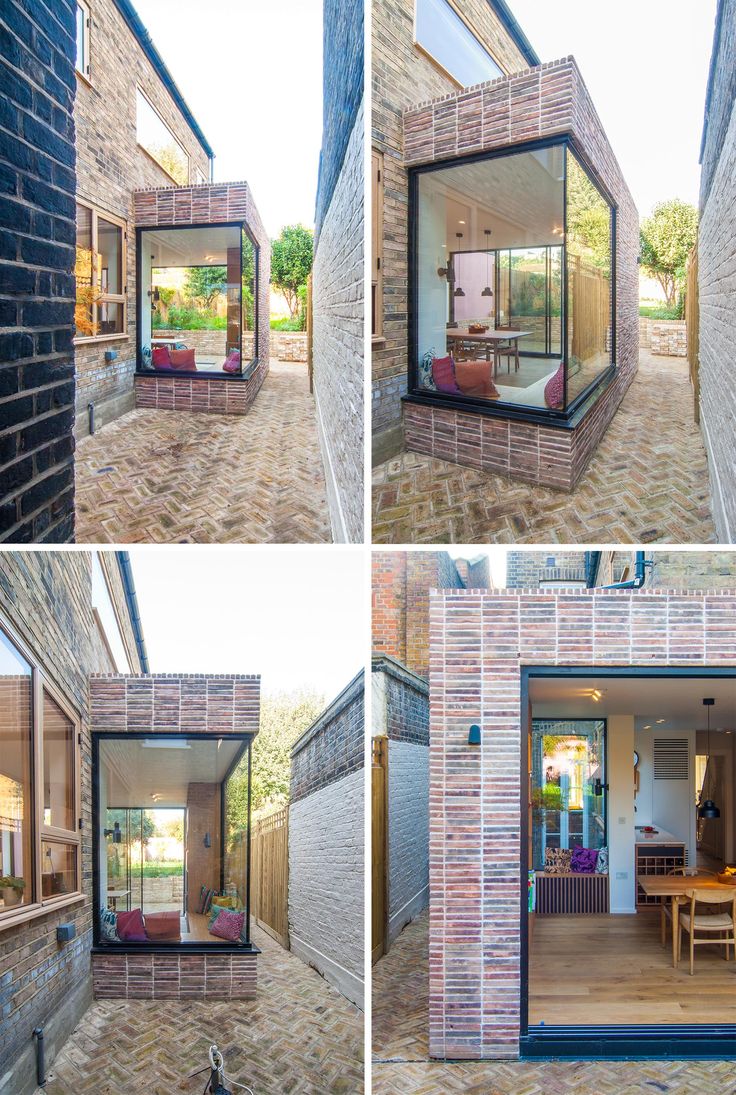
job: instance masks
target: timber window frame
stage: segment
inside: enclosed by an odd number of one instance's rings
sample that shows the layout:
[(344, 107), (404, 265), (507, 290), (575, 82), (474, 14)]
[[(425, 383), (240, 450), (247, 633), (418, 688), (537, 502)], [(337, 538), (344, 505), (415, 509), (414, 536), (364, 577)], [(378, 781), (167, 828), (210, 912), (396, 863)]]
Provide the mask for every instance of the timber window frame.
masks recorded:
[[(91, 235), (91, 263), (89, 288), (91, 299), (89, 303), (92, 334), (75, 335), (74, 344), (82, 344), (126, 338), (128, 333), (127, 221), (101, 209), (85, 199), (77, 197), (76, 202), (77, 208), (86, 210), (90, 213)], [(100, 283), (97, 258), (99, 254), (99, 220), (120, 230), (120, 276), (122, 293), (104, 292)], [(121, 330), (102, 334), (98, 332), (100, 320), (100, 308), (107, 304), (120, 305), (122, 312)], [(76, 309), (86, 306), (79, 299), (80, 287), (77, 283)], [(77, 245), (77, 267), (79, 262), (79, 249)], [(79, 279), (78, 268), (75, 275)]]
[[(39, 660), (5, 617), (0, 614), (0, 631), (7, 642), (31, 668), (31, 730), (30, 741), (31, 809), (30, 826), (31, 832), (30, 879), (31, 901), (21, 906), (0, 910), (0, 932), (82, 900), (81, 783), (81, 722), (79, 714), (63, 692), (51, 681)], [(71, 770), (65, 785), (71, 828), (45, 822), (45, 781), (44, 716), (48, 700), (68, 723), (71, 739), (68, 755)], [(44, 859), (51, 859), (52, 849), (71, 848), (73, 865), (71, 871), (72, 888), (66, 892), (44, 893)]]
[(372, 265), (371, 288), (371, 311), (372, 321), (371, 334), (374, 342), (383, 341), (383, 286), (384, 278), (383, 271), (384, 257), (383, 250), (384, 156), (382, 152), (372, 149)]
[(91, 14), (89, 4), (84, 0), (77, 0), (76, 9), (76, 36), (77, 52), (75, 62), (75, 67), (77, 74), (83, 77), (86, 81), (90, 82), (90, 44)]
[[(440, 72), (459, 88), (470, 86), (503, 77), (507, 73), (493, 55), (487, 45), (482, 41), (460, 9), (452, 0), (414, 0), (413, 40), (415, 48), (421, 52)], [(430, 22), (432, 18), (432, 5), (441, 21), (443, 12), (453, 28), (457, 31), (461, 52), (467, 56), (474, 52), (478, 55), (484, 54), (488, 63), (488, 73), (477, 74), (466, 84), (438, 55), (437, 44), (428, 43), (422, 32), (421, 24)], [(452, 59), (446, 58), (452, 66)]]

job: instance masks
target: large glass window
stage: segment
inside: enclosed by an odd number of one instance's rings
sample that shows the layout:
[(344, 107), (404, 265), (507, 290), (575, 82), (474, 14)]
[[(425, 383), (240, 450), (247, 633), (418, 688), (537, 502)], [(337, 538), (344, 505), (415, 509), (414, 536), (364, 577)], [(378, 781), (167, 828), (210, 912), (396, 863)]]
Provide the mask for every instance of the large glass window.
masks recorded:
[(0, 913), (34, 902), (34, 875), (32, 863), (33, 806), (32, 783), (33, 729), (32, 708), (32, 668), (5, 635), (0, 631), (0, 689), (2, 693), (0, 714)]
[(167, 229), (144, 229), (141, 234), (139, 291), (140, 298), (139, 364), (143, 370), (230, 375), (239, 375), (257, 356), (256, 341), (258, 274), (258, 249), (244, 227), (238, 224)]
[[(103, 738), (98, 741), (95, 777), (97, 802), (98, 934), (100, 944), (240, 945), (249, 943), (247, 853), (250, 828), (249, 781), (233, 797), (229, 787), (242, 756), (247, 758), (248, 738), (204, 736), (129, 735)], [(235, 830), (238, 834), (237, 853), (228, 854)]]
[(546, 147), (418, 171), (412, 197), (415, 249), (414, 389), (421, 392), (555, 413), (563, 412), (609, 367), (613, 359), (612, 288), (612, 209), (564, 142)]
[(452, 78), (465, 87), (495, 79), (503, 75), (501, 69), (448, 0), (416, 0), (415, 33), (416, 43), (437, 62)]
[(186, 186), (189, 182), (189, 156), (140, 89), (137, 89), (137, 142), (179, 186)]
[(118, 336), (125, 333), (126, 322), (125, 267), (126, 258), (124, 222), (119, 221), (89, 205), (77, 203), (77, 220), (76, 261), (75, 265), (76, 291), (75, 323), (77, 340)]

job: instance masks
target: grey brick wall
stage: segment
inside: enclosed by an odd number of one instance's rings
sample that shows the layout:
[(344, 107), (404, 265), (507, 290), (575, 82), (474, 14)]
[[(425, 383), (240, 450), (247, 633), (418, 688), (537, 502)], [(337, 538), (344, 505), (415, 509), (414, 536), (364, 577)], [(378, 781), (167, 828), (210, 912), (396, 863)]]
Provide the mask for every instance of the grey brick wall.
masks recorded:
[(364, 224), (363, 107), (358, 112), (332, 199), (323, 221), (315, 255), (313, 274), (313, 370), (320, 442), (325, 468), (333, 537), (337, 542), (363, 542), (364, 373)]
[(74, 487), (73, 442), (74, 370), (72, 340), (74, 302), (75, 174), (73, 105), (75, 92), (75, 5), (72, 1), (6, 0), (0, 11), (0, 335), (0, 541), (61, 543), (74, 539)]
[[(85, 897), (79, 904), (40, 916), (30, 922), (0, 931), (0, 1091), (9, 1095), (25, 1095), (35, 1090), (35, 1052), (31, 1033), (36, 1026), (44, 1026), (48, 1066), (92, 999), (89, 954), (92, 932), (91, 749), (88, 674), (113, 670), (91, 611), (91, 562), (89, 552), (7, 552), (0, 553), (0, 609), (44, 664), (48, 676), (77, 708), (81, 716), (82, 742), (82, 861)], [(78, 932), (75, 941), (62, 947), (56, 943), (56, 926), (63, 922), (73, 922)], [(128, 637), (130, 622), (120, 586), (111, 582), (116, 605)], [(113, 579), (115, 567), (108, 568)]]
[(292, 804), (364, 767), (364, 673), (362, 669), (332, 703), (293, 745), (291, 755), (290, 800)]
[(715, 523), (719, 541), (732, 544), (736, 536), (736, 384), (732, 365), (736, 356), (736, 326), (734, 322), (734, 298), (736, 283), (736, 0), (721, 0), (719, 7), (719, 35), (716, 40), (712, 62), (707, 119), (703, 148), (700, 203), (699, 258), (700, 346), (700, 391), (701, 425), (709, 461)]

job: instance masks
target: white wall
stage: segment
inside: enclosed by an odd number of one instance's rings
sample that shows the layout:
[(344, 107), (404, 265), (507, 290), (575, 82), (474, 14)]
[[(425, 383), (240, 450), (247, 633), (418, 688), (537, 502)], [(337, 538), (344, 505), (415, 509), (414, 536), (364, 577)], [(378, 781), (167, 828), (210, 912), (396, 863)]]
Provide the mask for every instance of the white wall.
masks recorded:
[(634, 852), (635, 832), (633, 757), (635, 745), (634, 715), (615, 715), (608, 718), (607, 781), (609, 785), (608, 810), (610, 906), (611, 913), (636, 913), (635, 856)]
[[(696, 861), (695, 760), (695, 731), (661, 730), (654, 725), (651, 730), (637, 729), (634, 747), (640, 755), (640, 791), (636, 798), (636, 825), (655, 825), (668, 831), (686, 844), (688, 852), (688, 862), (693, 866)], [(688, 741), (690, 779), (686, 780), (653, 780), (653, 742), (659, 736), (670, 738), (683, 738)]]
[(364, 1007), (364, 966), (363, 957), (364, 921), (364, 772), (362, 768), (292, 803), (290, 810), (289, 851), (289, 926), (292, 951), (305, 962), (312, 965), (345, 996), (360, 1007)]
[(390, 740), (388, 744), (388, 826), (389, 944), (394, 941), (404, 926), (427, 906), (429, 898), (429, 750), (426, 746)]

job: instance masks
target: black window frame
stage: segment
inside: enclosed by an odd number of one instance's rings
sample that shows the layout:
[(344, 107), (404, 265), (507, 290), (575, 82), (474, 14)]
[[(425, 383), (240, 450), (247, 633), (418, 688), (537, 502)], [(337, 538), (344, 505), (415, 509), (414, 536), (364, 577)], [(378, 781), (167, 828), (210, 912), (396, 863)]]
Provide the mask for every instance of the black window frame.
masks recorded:
[[(616, 262), (618, 205), (608, 189), (598, 176), (571, 134), (562, 135), (509, 145), (502, 148), (410, 167), (408, 171), (409, 194), (408, 219), (408, 359), (407, 394), (401, 397), (403, 402), (437, 407), (573, 430), (613, 382), (618, 372), (616, 317), (617, 266)], [(419, 385), (418, 339), (419, 295), (418, 279), (419, 183), (420, 176), (451, 168), (546, 149), (553, 147), (564, 148), (562, 282), (562, 329), (565, 406), (563, 410), (502, 403), (465, 395), (457, 396), (431, 391)], [(568, 304), (569, 292), (567, 258), (567, 153), (572, 153), (582, 169), (607, 203), (611, 212), (611, 363), (567, 405), (568, 331)]]
[[(181, 224), (144, 225), (136, 228), (136, 375), (163, 377), (177, 376), (192, 379), (225, 382), (249, 381), (260, 363), (258, 340), (260, 313), (259, 291), (260, 287), (260, 248), (246, 220)], [(164, 370), (144, 367), (142, 358), (141, 325), (144, 293), (141, 278), (141, 262), (144, 233), (164, 231), (185, 231), (204, 228), (238, 228), (241, 232), (240, 263), (241, 318), (239, 340), (240, 372), (230, 374), (168, 369)], [(255, 283), (254, 306), (254, 343), (255, 355), (246, 366), (243, 360), (243, 330), (242, 313), (243, 307), (242, 292), (243, 270), (242, 235), (244, 231), (254, 248), (254, 277)]]
[[(243, 733), (160, 731), (152, 727), (149, 731), (94, 731), (92, 735), (92, 836), (93, 936), (92, 953), (119, 954), (171, 953), (178, 954), (231, 954), (260, 953), (251, 938), (252, 792), (252, 747), (254, 734)], [(247, 802), (247, 836), (246, 859), (245, 941), (236, 943), (216, 942), (199, 942), (195, 943), (152, 941), (135, 943), (109, 942), (101, 938), (99, 911), (101, 907), (99, 859), (100, 851), (99, 752), (102, 740), (144, 740), (152, 737), (178, 739), (185, 737), (191, 739), (237, 741), (242, 743), (221, 781), (223, 790), (243, 756), (247, 756), (248, 787)], [(221, 889), (224, 877), (225, 831), (225, 793), (220, 801), (221, 851), (220, 876)]]

